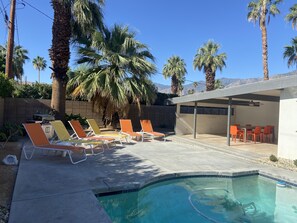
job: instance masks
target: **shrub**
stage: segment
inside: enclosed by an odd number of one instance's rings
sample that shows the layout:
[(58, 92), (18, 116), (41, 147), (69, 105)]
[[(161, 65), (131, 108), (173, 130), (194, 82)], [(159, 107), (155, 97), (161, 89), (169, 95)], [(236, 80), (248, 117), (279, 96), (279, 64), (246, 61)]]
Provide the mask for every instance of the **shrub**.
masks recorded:
[(82, 126), (87, 125), (87, 122), (85, 117), (83, 117), (79, 114), (71, 114), (73, 113), (69, 114), (71, 115), (65, 114), (66, 126), (67, 128), (71, 128), (68, 122), (68, 121), (73, 120), (78, 120)]
[(297, 166), (297, 159), (293, 161), (294, 165)]
[(49, 84), (34, 83), (32, 84), (21, 84), (17, 85), (15, 90), (14, 93), (14, 97), (19, 98), (24, 98), (43, 99), (51, 99), (52, 90), (52, 86)]
[(7, 137), (5, 133), (4, 132), (0, 132), (0, 142), (3, 142), (7, 140)]
[(14, 81), (7, 78), (6, 78), (4, 73), (0, 72), (0, 97), (11, 97), (14, 90), (14, 83), (15, 85)]
[(269, 161), (276, 162), (278, 161), (278, 159), (275, 155), (271, 154), (273, 155), (270, 155), (269, 159), (271, 160)]

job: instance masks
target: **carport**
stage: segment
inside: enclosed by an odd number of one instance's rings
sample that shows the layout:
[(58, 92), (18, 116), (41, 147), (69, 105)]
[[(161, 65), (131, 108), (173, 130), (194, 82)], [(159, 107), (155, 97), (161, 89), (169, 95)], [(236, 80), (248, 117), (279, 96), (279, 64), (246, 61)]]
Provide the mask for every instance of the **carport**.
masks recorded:
[[(277, 126), (281, 125), (280, 121), (281, 111), (286, 111), (291, 108), (287, 106), (280, 107), (280, 103), (282, 99), (290, 99), (294, 100), (297, 96), (297, 75), (294, 75), (267, 81), (264, 81), (227, 88), (206, 92), (197, 93), (189, 95), (173, 98), (170, 102), (177, 105), (177, 119), (182, 105), (190, 105), (193, 107), (192, 120), (191, 126), (193, 126), (192, 131), (193, 137), (196, 138), (197, 126), (199, 126), (199, 122), (197, 122), (197, 116), (199, 105), (206, 105), (210, 106), (217, 105), (226, 109), (227, 113), (225, 122), (227, 139), (226, 145), (230, 146), (230, 134), (229, 130), (231, 124), (233, 109), (235, 106), (241, 113), (240, 120), (244, 120), (244, 116), (248, 116), (251, 115), (253, 120), (257, 118), (248, 112), (252, 106), (255, 114), (257, 113), (256, 108), (260, 111), (266, 113), (265, 115), (269, 116), (270, 120), (274, 120)], [(277, 127), (277, 136), (281, 136)], [(283, 116), (281, 120), (286, 119)], [(297, 120), (296, 115), (293, 117)], [(293, 135), (293, 132), (289, 133)], [(297, 131), (297, 124), (296, 129)]]

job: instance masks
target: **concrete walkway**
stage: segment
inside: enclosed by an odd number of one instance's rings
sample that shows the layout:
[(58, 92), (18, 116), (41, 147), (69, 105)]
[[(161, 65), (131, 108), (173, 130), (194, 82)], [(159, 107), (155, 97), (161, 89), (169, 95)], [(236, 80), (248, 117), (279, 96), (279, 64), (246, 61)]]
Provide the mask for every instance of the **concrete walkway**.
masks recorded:
[(224, 147), (216, 147), (212, 145), (200, 144), (195, 141), (176, 136), (172, 136), (168, 142), (161, 142), (157, 141), (132, 144), (128, 145), (124, 148), (113, 149), (105, 151), (104, 155), (94, 156), (89, 156), (87, 161), (76, 165), (71, 164), (68, 158), (38, 154), (34, 156), (29, 162), (22, 157), (20, 164), (16, 183), (14, 191), (9, 222), (13, 223), (50, 222), (86, 222), (91, 223), (104, 222), (111, 222), (104, 210), (100, 205), (94, 195), (96, 193), (139, 188), (147, 183), (174, 176), (183, 175), (225, 175), (230, 176), (242, 173), (251, 173), (255, 172), (288, 181), (297, 184), (297, 173), (256, 162), (260, 155), (255, 154), (244, 151), (231, 151)]

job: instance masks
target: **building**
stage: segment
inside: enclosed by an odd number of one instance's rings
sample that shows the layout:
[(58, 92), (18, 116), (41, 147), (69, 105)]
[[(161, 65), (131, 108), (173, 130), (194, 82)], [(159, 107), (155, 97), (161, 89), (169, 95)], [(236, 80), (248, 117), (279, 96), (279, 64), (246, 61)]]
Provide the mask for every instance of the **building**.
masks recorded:
[(297, 75), (293, 75), (272, 80), (265, 81), (228, 88), (194, 94), (173, 98), (170, 103), (177, 104), (175, 134), (192, 134), (196, 138), (196, 133), (201, 134), (226, 134), (227, 138), (227, 144), (230, 145), (230, 135), (229, 133), (230, 125), (237, 123), (244, 125), (248, 124), (261, 126), (270, 125), (274, 126), (274, 135), (275, 141), (278, 145), (278, 156), (287, 159), (297, 159)]

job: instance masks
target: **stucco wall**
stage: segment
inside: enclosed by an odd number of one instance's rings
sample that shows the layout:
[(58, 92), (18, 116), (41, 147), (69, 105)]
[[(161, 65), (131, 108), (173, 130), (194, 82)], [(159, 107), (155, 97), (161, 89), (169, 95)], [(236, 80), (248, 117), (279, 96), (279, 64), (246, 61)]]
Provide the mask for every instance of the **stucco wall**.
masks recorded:
[(279, 125), (279, 133), (278, 152), (278, 156), (283, 158), (292, 159), (297, 159), (297, 87), (283, 90), (281, 94), (280, 106)]

